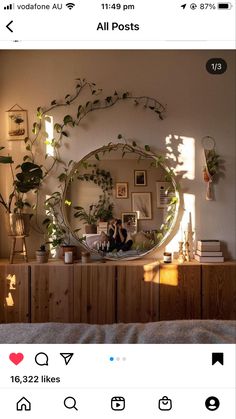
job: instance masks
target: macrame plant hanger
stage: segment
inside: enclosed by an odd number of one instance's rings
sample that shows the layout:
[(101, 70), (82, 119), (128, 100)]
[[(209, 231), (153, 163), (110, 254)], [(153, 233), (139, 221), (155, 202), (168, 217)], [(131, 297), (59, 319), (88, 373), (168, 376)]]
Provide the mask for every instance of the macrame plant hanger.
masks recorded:
[(216, 147), (215, 139), (210, 136), (206, 136), (202, 138), (202, 143), (204, 155), (205, 164), (204, 171), (204, 181), (207, 182), (206, 196), (206, 200), (213, 200), (213, 193), (212, 186), (213, 178), (210, 173), (209, 170), (207, 162), (209, 154), (213, 151), (215, 151), (215, 145)]

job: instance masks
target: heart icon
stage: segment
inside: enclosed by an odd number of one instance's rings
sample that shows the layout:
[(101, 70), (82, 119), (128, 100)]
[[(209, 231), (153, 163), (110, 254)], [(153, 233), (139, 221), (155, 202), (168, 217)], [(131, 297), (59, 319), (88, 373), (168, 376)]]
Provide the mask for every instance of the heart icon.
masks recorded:
[(16, 365), (17, 365), (23, 360), (24, 356), (22, 353), (11, 353), (9, 356), (9, 358), (13, 364), (14, 363)]

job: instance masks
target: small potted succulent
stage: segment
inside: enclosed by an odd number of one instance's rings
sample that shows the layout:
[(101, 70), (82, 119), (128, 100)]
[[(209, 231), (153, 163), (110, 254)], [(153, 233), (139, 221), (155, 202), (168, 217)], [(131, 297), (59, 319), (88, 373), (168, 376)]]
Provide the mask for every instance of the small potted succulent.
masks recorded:
[(46, 250), (46, 246), (45, 245), (41, 245), (39, 250), (36, 251), (36, 261), (39, 263), (47, 263), (48, 261), (49, 256), (49, 252), (50, 251)]

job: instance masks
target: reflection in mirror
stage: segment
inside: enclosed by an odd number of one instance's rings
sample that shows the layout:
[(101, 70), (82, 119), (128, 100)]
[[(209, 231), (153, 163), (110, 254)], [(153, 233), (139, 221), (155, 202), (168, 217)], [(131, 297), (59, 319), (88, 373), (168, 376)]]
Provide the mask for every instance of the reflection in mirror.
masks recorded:
[(64, 199), (68, 204), (64, 210), (64, 214), (73, 236), (81, 241), (86, 248), (107, 258), (115, 259), (120, 258), (135, 258), (140, 257), (163, 244), (175, 224), (178, 206), (178, 195), (174, 178), (172, 172), (165, 166), (163, 157), (134, 145), (122, 144), (111, 144), (93, 152), (74, 165), (73, 169), (68, 178)]

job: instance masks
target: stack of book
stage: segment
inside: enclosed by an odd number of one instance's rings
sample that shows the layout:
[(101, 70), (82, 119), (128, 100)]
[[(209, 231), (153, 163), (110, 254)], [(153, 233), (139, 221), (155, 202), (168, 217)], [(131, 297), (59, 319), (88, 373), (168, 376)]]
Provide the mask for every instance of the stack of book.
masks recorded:
[(221, 249), (221, 244), (219, 240), (199, 240), (197, 243), (197, 248), (195, 256), (195, 259), (200, 262), (224, 262), (224, 258)]

